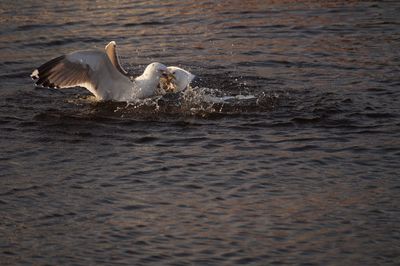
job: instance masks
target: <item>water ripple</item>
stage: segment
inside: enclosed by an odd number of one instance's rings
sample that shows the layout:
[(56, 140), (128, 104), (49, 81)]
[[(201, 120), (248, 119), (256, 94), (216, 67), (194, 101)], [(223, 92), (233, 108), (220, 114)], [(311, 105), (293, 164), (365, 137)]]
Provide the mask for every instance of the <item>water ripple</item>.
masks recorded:
[[(399, 4), (395, 2), (293, 1), (174, 1), (75, 1), (62, 3), (45, 0), (40, 2), (26, 1), (1, 1), (0, 6), (0, 79), (0, 207), (2, 241), (0, 245), (0, 261), (6, 265), (24, 264), (79, 265), (97, 264), (142, 265), (149, 264), (172, 265), (204, 264), (209, 265), (259, 265), (282, 264), (324, 265), (331, 264), (358, 265), (396, 265), (398, 254), (399, 187), (398, 181), (400, 146), (398, 55)], [(123, 64), (134, 77), (151, 61), (180, 66), (195, 73), (194, 90), (133, 103), (95, 102), (84, 89), (52, 90), (34, 87), (28, 75), (33, 69), (50, 58), (78, 49), (102, 48), (110, 39), (118, 42)]]

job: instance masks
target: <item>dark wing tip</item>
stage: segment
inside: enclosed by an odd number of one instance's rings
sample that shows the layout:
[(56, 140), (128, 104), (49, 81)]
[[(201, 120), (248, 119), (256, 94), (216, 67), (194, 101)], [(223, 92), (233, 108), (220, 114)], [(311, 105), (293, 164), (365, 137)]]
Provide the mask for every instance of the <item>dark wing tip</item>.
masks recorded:
[(52, 71), (54, 67), (56, 67), (61, 61), (65, 59), (65, 55), (63, 55), (55, 58), (43, 64), (32, 72), (30, 76), (33, 80), (36, 80), (35, 84), (36, 86), (51, 87), (55, 87), (55, 85), (51, 83), (48, 79), (48, 78)]

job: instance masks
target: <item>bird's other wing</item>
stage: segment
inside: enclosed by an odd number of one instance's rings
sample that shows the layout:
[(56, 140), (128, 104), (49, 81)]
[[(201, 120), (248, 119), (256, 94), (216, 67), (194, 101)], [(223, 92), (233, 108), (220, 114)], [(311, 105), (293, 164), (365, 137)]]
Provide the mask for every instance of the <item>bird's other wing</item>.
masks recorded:
[(128, 75), (128, 73), (122, 66), (120, 62), (119, 57), (117, 52), (116, 43), (115, 41), (111, 41), (110, 43), (105, 46), (105, 50), (107, 55), (111, 62), (114, 66), (120, 73), (124, 75)]

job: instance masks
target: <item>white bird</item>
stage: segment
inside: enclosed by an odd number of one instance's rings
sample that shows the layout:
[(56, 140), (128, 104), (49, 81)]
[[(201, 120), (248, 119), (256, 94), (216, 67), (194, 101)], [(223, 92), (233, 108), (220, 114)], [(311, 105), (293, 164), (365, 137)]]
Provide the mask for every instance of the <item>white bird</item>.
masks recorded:
[(55, 88), (67, 88), (79, 86), (86, 88), (100, 101), (110, 100), (117, 101), (127, 101), (146, 98), (155, 95), (161, 76), (171, 76), (169, 71), (165, 65), (156, 62), (148, 65), (142, 75), (136, 78), (132, 81), (125, 75), (126, 71), (121, 66), (118, 59), (115, 48), (115, 41), (108, 44), (105, 50), (89, 50), (73, 52), (53, 59), (43, 64), (32, 72), (31, 77), (36, 80), (35, 84), (39, 86)]
[(175, 88), (175, 92), (179, 92), (182, 91), (188, 87), (193, 79), (195, 78), (195, 75), (194, 75), (188, 71), (178, 67), (174, 66), (168, 66), (167, 68), (174, 78)]
[[(174, 88), (173, 92), (178, 92), (182, 91), (187, 88), (193, 79), (194, 79), (195, 75), (194, 75), (188, 71), (178, 67), (174, 66), (169, 66), (167, 67), (168, 71), (172, 74), (173, 81)], [(110, 60), (114, 66), (121, 74), (125, 75), (129, 74), (123, 68), (120, 62), (117, 52), (116, 46), (116, 42), (115, 41), (111, 41), (110, 43), (106, 45), (105, 49), (108, 56)]]

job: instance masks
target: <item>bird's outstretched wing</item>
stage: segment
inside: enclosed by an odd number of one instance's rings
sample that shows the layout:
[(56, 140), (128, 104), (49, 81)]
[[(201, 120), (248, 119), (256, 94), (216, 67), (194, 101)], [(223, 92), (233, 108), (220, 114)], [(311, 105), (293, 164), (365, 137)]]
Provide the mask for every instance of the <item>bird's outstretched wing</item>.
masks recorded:
[(105, 52), (97, 50), (88, 50), (86, 51), (79, 51), (75, 52), (55, 58), (43, 64), (32, 72), (31, 77), (36, 80), (35, 84), (39, 86), (55, 88), (66, 88), (80, 86), (86, 88), (100, 100), (113, 100), (121, 98), (133, 85), (129, 78), (123, 75), (115, 68)]

